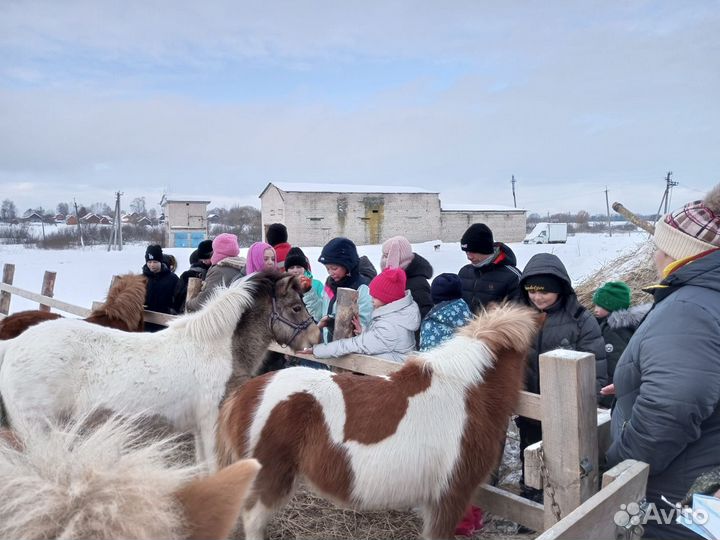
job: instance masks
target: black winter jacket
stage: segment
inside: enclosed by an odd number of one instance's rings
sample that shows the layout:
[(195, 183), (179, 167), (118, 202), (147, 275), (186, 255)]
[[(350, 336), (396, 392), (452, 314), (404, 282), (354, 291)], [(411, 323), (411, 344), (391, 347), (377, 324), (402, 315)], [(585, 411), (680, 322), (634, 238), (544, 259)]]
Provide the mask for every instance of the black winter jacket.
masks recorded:
[(523, 297), (528, 306), (533, 305), (522, 285), (529, 277), (542, 274), (552, 275), (562, 280), (566, 287), (559, 300), (552, 306), (545, 310), (546, 318), (543, 326), (538, 333), (535, 343), (529, 351), (526, 384), (527, 391), (540, 393), (539, 372), (539, 354), (558, 349), (565, 349), (591, 353), (595, 355), (596, 375), (596, 390), (600, 399), (599, 390), (607, 384), (607, 369), (605, 347), (598, 323), (592, 314), (578, 302), (566, 270), (557, 256), (545, 252), (532, 257), (523, 272), (520, 282)]
[(618, 310), (611, 312), (608, 316), (596, 319), (600, 326), (605, 346), (607, 360), (608, 384), (613, 382), (615, 368), (630, 339), (652, 306), (652, 304), (648, 303), (632, 307), (628, 309)]
[(480, 267), (475, 267), (471, 264), (466, 265), (460, 269), (458, 275), (462, 282), (462, 297), (474, 313), (481, 307), (492, 302), (500, 302), (507, 298), (511, 300), (521, 300), (521, 294), (519, 287), (520, 272), (516, 267), (516, 257), (512, 250), (505, 244), (496, 241), (495, 247), (499, 248), (499, 253), (492, 262)]
[[(162, 313), (173, 314), (178, 312), (181, 302), (176, 296), (179, 281), (179, 277), (170, 271), (168, 267), (163, 263), (160, 272), (156, 273), (151, 272), (145, 264), (142, 269), (143, 274), (147, 279), (145, 309)], [(151, 331), (162, 330), (163, 326), (150, 323), (145, 323), (145, 329)]]
[[(681, 266), (654, 288), (655, 304), (630, 341), (615, 370), (616, 405), (613, 409), (611, 426), (612, 444), (607, 454), (608, 465), (613, 466), (626, 459), (641, 460), (650, 465), (646, 496), (648, 501), (663, 507), (659, 497), (663, 495), (673, 502), (681, 500), (693, 482), (699, 475), (720, 465), (720, 250), (716, 250)], [(648, 523), (644, 531), (653, 538), (691, 538), (690, 532), (679, 526), (658, 526)]]
[(413, 300), (417, 303), (422, 318), (424, 318), (433, 306), (429, 281), (433, 275), (433, 269), (430, 263), (424, 258), (418, 254), (414, 254), (413, 259), (405, 270), (407, 280), (406, 289), (410, 290)]

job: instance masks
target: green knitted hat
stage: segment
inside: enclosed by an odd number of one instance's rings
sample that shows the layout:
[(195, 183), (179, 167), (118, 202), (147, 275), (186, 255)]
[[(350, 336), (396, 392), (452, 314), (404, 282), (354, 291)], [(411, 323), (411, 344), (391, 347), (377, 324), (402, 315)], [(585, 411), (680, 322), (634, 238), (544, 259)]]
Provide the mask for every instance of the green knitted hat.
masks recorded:
[(610, 312), (629, 308), (631, 301), (631, 290), (626, 283), (619, 281), (613, 281), (605, 284), (596, 291), (593, 296), (593, 300), (594, 304), (605, 309)]

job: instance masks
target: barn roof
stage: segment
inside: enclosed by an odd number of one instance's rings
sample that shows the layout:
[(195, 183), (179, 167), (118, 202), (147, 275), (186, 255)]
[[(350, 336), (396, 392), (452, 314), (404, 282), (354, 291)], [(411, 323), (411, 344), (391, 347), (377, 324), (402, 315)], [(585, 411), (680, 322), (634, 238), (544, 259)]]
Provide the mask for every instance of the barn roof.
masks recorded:
[(307, 183), (270, 182), (259, 196), (262, 197), (269, 187), (273, 185), (280, 190), (286, 192), (321, 193), (383, 193), (387, 194), (402, 193), (411, 193), (434, 194), (440, 193), (437, 191), (432, 191), (421, 188), (409, 186), (397, 186), (357, 184), (341, 184)]
[(462, 204), (442, 203), (441, 206), (442, 211), (465, 212), (524, 212), (527, 210), (501, 205), (484, 205)]

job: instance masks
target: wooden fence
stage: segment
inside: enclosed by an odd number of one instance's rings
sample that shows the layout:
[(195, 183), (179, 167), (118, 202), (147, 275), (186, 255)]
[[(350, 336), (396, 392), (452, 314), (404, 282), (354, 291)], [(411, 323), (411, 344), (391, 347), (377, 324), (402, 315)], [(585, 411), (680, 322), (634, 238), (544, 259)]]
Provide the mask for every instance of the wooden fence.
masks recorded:
[[(545, 531), (540, 539), (607, 538), (604, 531), (615, 528), (612, 518), (620, 505), (639, 500), (644, 493), (647, 476), (647, 465), (630, 461), (624, 462), (604, 475), (603, 488), (599, 493), (598, 457), (609, 446), (609, 413), (597, 410), (595, 394), (595, 364), (593, 355), (574, 351), (558, 350), (540, 355), (540, 383), (542, 395), (522, 391), (515, 413), (542, 422), (543, 440), (526, 450), (526, 483), (545, 489), (544, 505), (490, 485), (483, 485), (476, 493), (474, 502), (490, 513), (504, 517), (538, 531)], [(53, 299), (54, 273), (47, 273), (41, 295), (12, 286), (14, 266), (6, 263), (3, 272), (3, 281), (0, 285), (0, 318), (8, 314), (11, 293), (74, 315), (86, 317), (92, 310)], [(270, 350), (327, 364), (334, 367), (370, 375), (386, 375), (400, 368), (400, 364), (372, 356), (350, 355), (335, 359), (318, 359), (311, 355), (299, 354), (273, 343)], [(165, 325), (175, 316), (145, 311), (145, 321)], [(588, 524), (597, 525), (596, 529), (587, 529)]]

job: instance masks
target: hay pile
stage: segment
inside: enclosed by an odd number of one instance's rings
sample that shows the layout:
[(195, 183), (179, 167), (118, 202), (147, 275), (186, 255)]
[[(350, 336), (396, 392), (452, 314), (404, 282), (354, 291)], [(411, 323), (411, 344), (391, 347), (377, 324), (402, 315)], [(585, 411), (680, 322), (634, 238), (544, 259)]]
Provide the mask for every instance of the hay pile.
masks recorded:
[(643, 287), (657, 283), (658, 278), (653, 259), (653, 252), (654, 248), (652, 242), (645, 242), (635, 251), (621, 256), (611, 261), (583, 280), (579, 285), (575, 286), (575, 290), (580, 303), (589, 309), (593, 306), (592, 297), (596, 289), (609, 281), (624, 281), (632, 289), (632, 305), (652, 302), (652, 296), (642, 291)]

